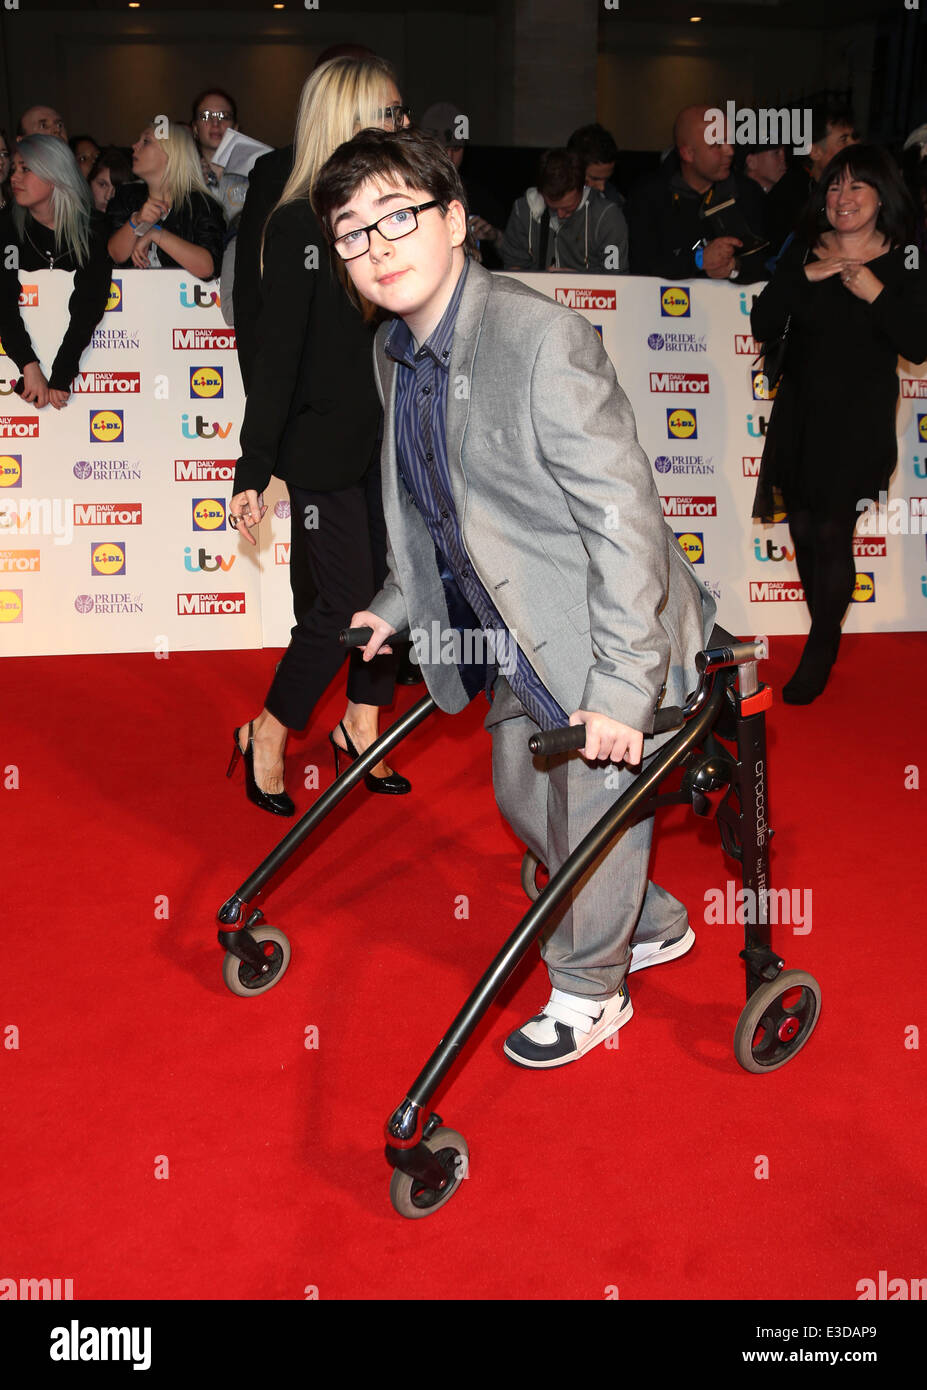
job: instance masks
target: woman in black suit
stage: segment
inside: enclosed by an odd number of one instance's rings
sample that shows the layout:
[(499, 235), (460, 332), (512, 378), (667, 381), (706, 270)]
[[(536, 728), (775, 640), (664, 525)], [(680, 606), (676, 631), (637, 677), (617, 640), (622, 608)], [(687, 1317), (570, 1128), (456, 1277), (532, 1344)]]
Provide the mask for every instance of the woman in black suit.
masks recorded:
[[(309, 611), (297, 613), (297, 622), (259, 714), (236, 730), (230, 774), (239, 754), (245, 757), (247, 794), (262, 810), (291, 816), (295, 808), (284, 787), (284, 758), (287, 733), (304, 727), (316, 703), (345, 658), (337, 634), (378, 588), (387, 571), (378, 466), (380, 410), (372, 368), (373, 323), (351, 302), (335, 275), (324, 235), (308, 199), (317, 172), (337, 146), (368, 125), (397, 130), (408, 122), (391, 68), (383, 59), (335, 59), (317, 68), (304, 87), (298, 112), (293, 168), (280, 199), (265, 225), (262, 253), (262, 302), (230, 513), (231, 524), (254, 545), (252, 529), (266, 512), (261, 495), (272, 474), (286, 481), (291, 503), (291, 546), (304, 545), (317, 596)], [(365, 664), (355, 652), (350, 659), (345, 715), (330, 737), (338, 770), (340, 756), (356, 757), (377, 738), (379, 707), (393, 700), (396, 658)], [(397, 794), (409, 791), (409, 782), (380, 763), (365, 780), (369, 790)]]
[(766, 435), (754, 516), (765, 521), (774, 519), (773, 485), (781, 489), (812, 624), (797, 670), (782, 690), (786, 703), (809, 704), (823, 692), (838, 652), (842, 621), (854, 591), (853, 533), (863, 509), (885, 489), (897, 460), (896, 415), (898, 355), (917, 363), (927, 358), (927, 274), (910, 254), (911, 203), (897, 169), (886, 152), (875, 146), (853, 145), (839, 152), (825, 169), (810, 205), (806, 228), (781, 256), (773, 278), (756, 301), (751, 316), (752, 332), (761, 343), (771, 342), (789, 325), (786, 360)]

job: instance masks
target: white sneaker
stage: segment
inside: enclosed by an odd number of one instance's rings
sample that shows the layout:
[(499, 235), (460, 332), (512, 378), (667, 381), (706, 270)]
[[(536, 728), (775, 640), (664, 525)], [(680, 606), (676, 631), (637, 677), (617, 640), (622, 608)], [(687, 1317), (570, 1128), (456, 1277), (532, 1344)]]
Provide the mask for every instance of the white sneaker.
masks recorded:
[(612, 1035), (632, 1017), (633, 1008), (626, 986), (622, 985), (617, 994), (605, 1000), (573, 995), (554, 988), (542, 1012), (528, 1021), (508, 1037), (504, 1045), (504, 1052), (516, 1064), (531, 1068), (548, 1068), (562, 1065), (577, 1059)]
[(695, 941), (694, 931), (687, 925), (685, 932), (674, 939), (661, 942), (643, 943), (636, 946), (632, 945), (631, 962), (628, 968), (628, 974), (641, 969), (677, 958), (690, 950)]

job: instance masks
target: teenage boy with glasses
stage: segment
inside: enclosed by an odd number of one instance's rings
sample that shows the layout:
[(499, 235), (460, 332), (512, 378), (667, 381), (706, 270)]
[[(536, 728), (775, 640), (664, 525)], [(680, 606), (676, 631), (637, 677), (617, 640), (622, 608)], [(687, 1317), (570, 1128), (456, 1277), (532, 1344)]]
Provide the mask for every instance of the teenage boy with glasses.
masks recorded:
[[(481, 686), (492, 691), (493, 778), (498, 805), (515, 832), (553, 873), (628, 784), (651, 738), (655, 708), (681, 704), (696, 682), (694, 659), (712, 625), (714, 606), (665, 523), (650, 466), (637, 441), (633, 414), (595, 331), (584, 318), (508, 278), (491, 275), (469, 258), (466, 201), (458, 174), (437, 142), (421, 133), (366, 131), (339, 148), (321, 171), (312, 198), (357, 294), (398, 316), (378, 329), (374, 366), (384, 407), (383, 498), (390, 545), (390, 572), (383, 588), (351, 624), (373, 628), (364, 659), (371, 660), (405, 626), (412, 630), (428, 689), (443, 710), (457, 713)], [(541, 948), (553, 989), (547, 1005), (506, 1040), (505, 1053), (520, 1066), (542, 1068), (568, 1064), (617, 1031), (632, 1014), (625, 973), (681, 956), (695, 942), (683, 904), (647, 880), (652, 818), (628, 829), (553, 920)], [(429, 639), (455, 628), (497, 632), (495, 651), (506, 650), (505, 672), (447, 663)], [(586, 725), (585, 751), (536, 765), (525, 748), (530, 732), (567, 723)]]

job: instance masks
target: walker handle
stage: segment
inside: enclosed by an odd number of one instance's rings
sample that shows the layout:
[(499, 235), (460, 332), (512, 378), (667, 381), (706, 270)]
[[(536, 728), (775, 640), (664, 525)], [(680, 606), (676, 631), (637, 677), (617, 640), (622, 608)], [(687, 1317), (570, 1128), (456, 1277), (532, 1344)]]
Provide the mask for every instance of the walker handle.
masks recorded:
[(353, 628), (348, 628), (340, 631), (339, 640), (342, 646), (348, 648), (357, 648), (365, 646), (373, 635), (373, 629), (368, 626)]
[[(586, 729), (584, 724), (573, 726), (567, 726), (533, 735), (528, 740), (529, 751), (535, 755), (549, 756), (564, 752), (582, 748), (586, 740)], [(684, 722), (684, 711), (678, 707), (668, 707), (658, 711), (654, 719), (653, 734), (659, 734), (681, 727)]]
[[(347, 648), (357, 648), (365, 646), (373, 634), (373, 629), (368, 626), (353, 628), (348, 628), (340, 631), (339, 638), (341, 645)], [(390, 634), (387, 640), (390, 644), (409, 640), (409, 629), (405, 627)]]

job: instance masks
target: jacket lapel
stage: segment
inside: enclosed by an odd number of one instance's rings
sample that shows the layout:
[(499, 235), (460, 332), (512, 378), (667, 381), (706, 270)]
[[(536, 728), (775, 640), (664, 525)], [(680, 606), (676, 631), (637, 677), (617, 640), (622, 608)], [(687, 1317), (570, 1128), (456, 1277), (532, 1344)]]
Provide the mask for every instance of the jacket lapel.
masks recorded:
[(462, 445), (469, 417), (472, 388), (473, 364), (478, 344), (483, 317), (492, 282), (491, 274), (476, 263), (471, 261), (459, 308), (453, 340), (449, 371), (446, 420), (447, 453), (452, 485), (459, 518), (463, 522), (466, 504), (467, 482), (462, 463)]

